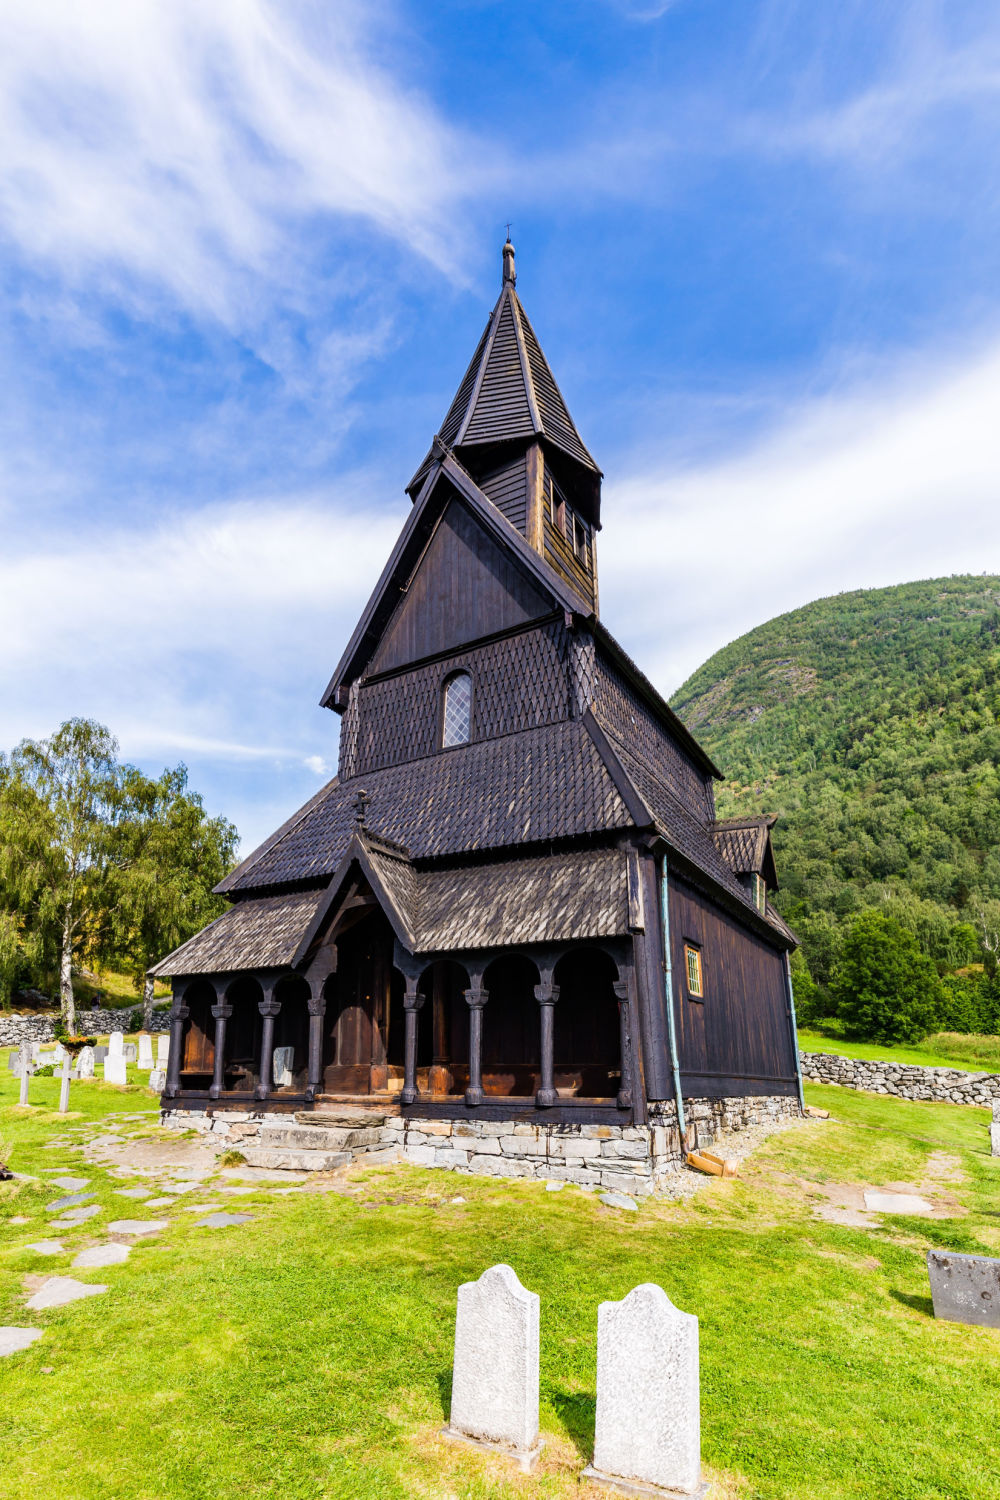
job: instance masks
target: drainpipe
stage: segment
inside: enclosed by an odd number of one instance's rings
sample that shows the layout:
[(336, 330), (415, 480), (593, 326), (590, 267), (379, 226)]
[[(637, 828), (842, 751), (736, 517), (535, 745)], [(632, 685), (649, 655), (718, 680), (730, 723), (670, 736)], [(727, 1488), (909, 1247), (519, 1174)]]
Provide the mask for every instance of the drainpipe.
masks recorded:
[(801, 1112), (805, 1115), (805, 1106), (800, 1058), (797, 1035), (797, 1025), (789, 953), (786, 949), (785, 956), (785, 974), (789, 1017), (796, 1072), (798, 1094)]
[(669, 919), (668, 867), (665, 855), (662, 862), (661, 887), (661, 897), (664, 985), (671, 1065), (682, 1153), (685, 1145), (686, 1126), (676, 1036), (672, 972), (672, 958)]

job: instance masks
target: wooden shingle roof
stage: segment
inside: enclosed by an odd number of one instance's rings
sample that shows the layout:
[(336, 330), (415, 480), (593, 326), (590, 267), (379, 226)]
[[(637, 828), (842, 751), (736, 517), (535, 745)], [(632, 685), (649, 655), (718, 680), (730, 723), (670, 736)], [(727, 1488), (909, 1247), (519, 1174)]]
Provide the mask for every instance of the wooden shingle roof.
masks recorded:
[(488, 741), (473, 742), (417, 761), (365, 774), (346, 783), (334, 781), (290, 822), (280, 837), (267, 843), (216, 888), (227, 893), (328, 879), (343, 858), (355, 826), (354, 800), (360, 786), (369, 794), (365, 822), (372, 833), (405, 847), (412, 859), (438, 858), (604, 832), (630, 826), (629, 811), (583, 722), (563, 721)]
[(738, 874), (761, 873), (773, 888), (778, 888), (769, 833), (778, 819), (774, 816), (758, 815), (743, 818), (715, 821), (711, 827), (712, 837), (727, 865)]
[(155, 976), (183, 977), (188, 975), (282, 968), (292, 963), (300, 944), (324, 898), (324, 890), (313, 889), (244, 900), (237, 903), (185, 943), (157, 963), (149, 972)]
[[(504, 245), (504, 277), (501, 292), (474, 355), (441, 426), (439, 436), (444, 444), (461, 454), (462, 449), (517, 439), (544, 438), (597, 477), (601, 471), (582, 441), (515, 288), (513, 245)], [(428, 454), (407, 489), (414, 495), (429, 468), (432, 456)]]

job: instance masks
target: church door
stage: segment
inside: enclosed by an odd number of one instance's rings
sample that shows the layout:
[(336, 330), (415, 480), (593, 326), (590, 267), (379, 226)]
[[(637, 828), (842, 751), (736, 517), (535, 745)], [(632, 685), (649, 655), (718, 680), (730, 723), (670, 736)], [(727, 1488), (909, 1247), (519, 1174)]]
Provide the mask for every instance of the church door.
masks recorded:
[(366, 1094), (388, 1087), (387, 1046), (390, 983), (392, 968), (392, 932), (382, 912), (374, 910), (337, 938), (338, 962), (327, 1011), (328, 1027), (325, 1051), (324, 1092)]

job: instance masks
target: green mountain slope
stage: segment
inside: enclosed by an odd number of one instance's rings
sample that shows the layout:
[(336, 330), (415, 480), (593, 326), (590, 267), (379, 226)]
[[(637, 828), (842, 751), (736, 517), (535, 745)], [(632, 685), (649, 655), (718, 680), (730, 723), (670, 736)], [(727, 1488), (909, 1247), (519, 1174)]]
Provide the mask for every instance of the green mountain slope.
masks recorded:
[(861, 907), (886, 905), (912, 929), (942, 970), (983, 960), (983, 931), (991, 943), (1000, 925), (1000, 690), (1000, 576), (939, 579), (825, 598), (766, 623), (715, 654), (683, 685), (671, 702), (730, 779), (718, 791), (719, 816), (764, 811), (782, 814), (774, 835), (781, 891), (778, 904), (799, 931), (812, 974), (825, 984), (847, 919)]

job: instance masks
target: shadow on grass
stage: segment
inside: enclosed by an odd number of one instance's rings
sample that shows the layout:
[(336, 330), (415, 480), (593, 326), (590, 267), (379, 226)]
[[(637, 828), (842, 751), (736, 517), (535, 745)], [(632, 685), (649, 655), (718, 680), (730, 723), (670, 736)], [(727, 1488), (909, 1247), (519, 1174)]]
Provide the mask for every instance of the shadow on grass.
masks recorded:
[(588, 1393), (561, 1391), (550, 1391), (546, 1395), (567, 1435), (587, 1462), (591, 1461), (593, 1455), (596, 1399)]
[(928, 1296), (922, 1296), (891, 1289), (890, 1294), (896, 1301), (931, 1318), (934, 1316), (932, 1299)]
[(446, 1426), (450, 1420), (453, 1373), (450, 1367), (439, 1372), (436, 1378), (439, 1392), (442, 1416)]

